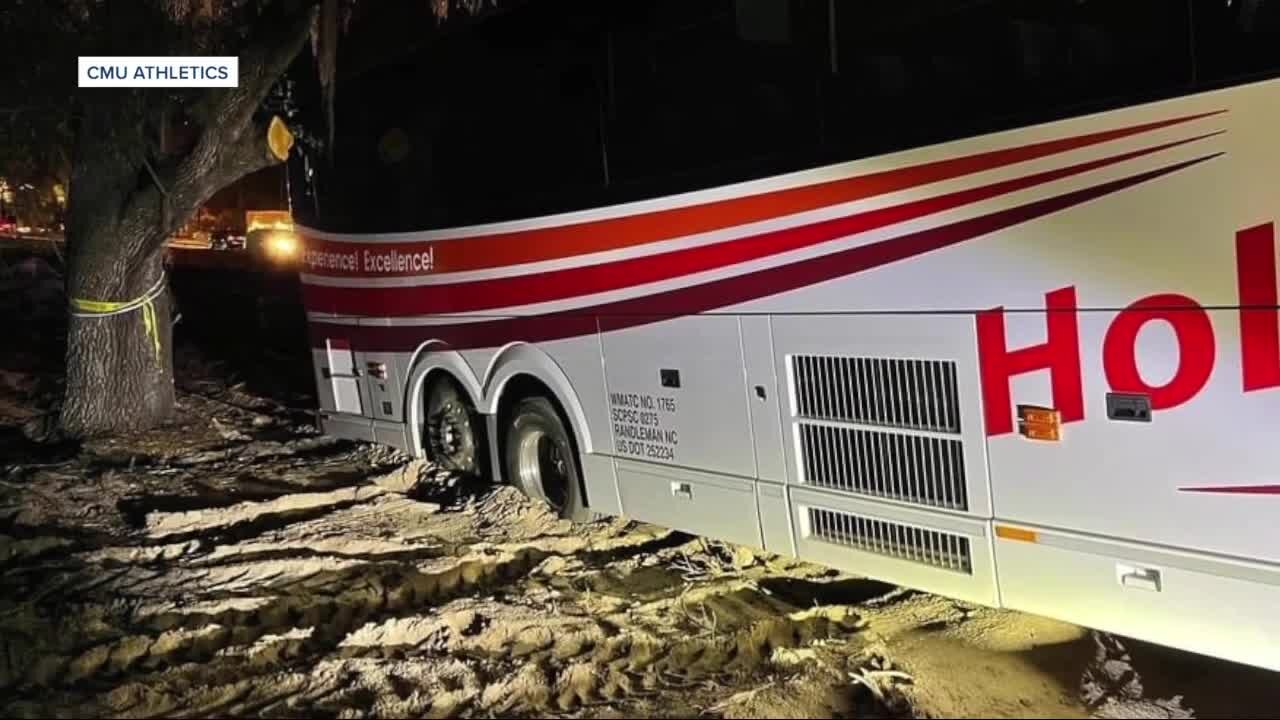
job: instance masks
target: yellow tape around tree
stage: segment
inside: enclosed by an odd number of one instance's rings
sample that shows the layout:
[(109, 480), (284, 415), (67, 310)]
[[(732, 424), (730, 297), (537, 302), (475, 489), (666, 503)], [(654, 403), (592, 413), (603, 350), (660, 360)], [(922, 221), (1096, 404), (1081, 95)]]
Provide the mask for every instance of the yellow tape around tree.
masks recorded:
[(113, 316), (141, 309), (145, 333), (152, 342), (154, 348), (157, 364), (162, 365), (162, 350), (155, 310), (153, 301), (165, 290), (165, 277), (163, 273), (156, 284), (140, 297), (126, 301), (107, 301), (78, 298), (71, 298), (72, 316), (84, 318), (95, 318)]

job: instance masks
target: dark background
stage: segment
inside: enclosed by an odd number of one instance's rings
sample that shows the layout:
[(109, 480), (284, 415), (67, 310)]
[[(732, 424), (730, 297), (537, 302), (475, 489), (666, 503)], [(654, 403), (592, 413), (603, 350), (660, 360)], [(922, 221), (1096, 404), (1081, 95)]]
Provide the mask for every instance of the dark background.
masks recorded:
[[(354, 20), (339, 46), (335, 144), (330, 155), (312, 152), (291, 161), (295, 216), (309, 227), (362, 232), (419, 230), (533, 216), (677, 193), (1268, 77), (1280, 66), (1280, 2), (1273, 0), (908, 0), (881, 2), (810, 0), (715, 0), (612, 3), (589, 0), (502, 0), (490, 14), (435, 24), (424, 3), (371, 3)], [(310, 58), (303, 58), (298, 91), (312, 127), (324, 127)]]

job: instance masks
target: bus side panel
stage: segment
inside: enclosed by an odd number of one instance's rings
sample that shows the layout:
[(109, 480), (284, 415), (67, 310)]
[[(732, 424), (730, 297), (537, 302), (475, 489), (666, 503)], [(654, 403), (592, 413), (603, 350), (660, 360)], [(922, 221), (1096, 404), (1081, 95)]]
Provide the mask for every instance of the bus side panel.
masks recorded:
[[(406, 354), (401, 352), (380, 352), (374, 349), (358, 348), (356, 358), (364, 383), (365, 395), (369, 400), (367, 411), (375, 420), (387, 425), (406, 421), (402, 399), (404, 395), (403, 383), (408, 371)], [(358, 321), (361, 326), (378, 327), (390, 327), (390, 321), (379, 318), (362, 318)]]
[[(459, 353), (474, 375), (481, 380), (482, 386), (486, 385), (489, 379), (489, 371), (493, 361), (501, 348), (479, 348), (477, 349), (462, 349)], [(488, 398), (477, 398), (477, 402), (485, 402)]]
[(977, 359), (973, 337), (973, 317), (962, 315), (780, 315), (773, 318), (774, 360), (787, 440), (788, 479), (792, 483), (819, 485), (858, 495), (988, 518), (990, 511)]
[[(1280, 387), (1242, 392), (1239, 310), (1174, 308), (1145, 313), (1104, 311), (1056, 314), (1061, 328), (1076, 320), (1081, 349), (1067, 348), (1051, 368), (1029, 368), (1011, 377), (993, 372), (989, 388), (994, 414), (1012, 416), (1014, 407), (998, 408), (1007, 383), (1009, 403), (1057, 407), (1064, 415), (1059, 442), (1037, 441), (1020, 436), (1010, 416), (1007, 425), (992, 424), (988, 443), (996, 518), (1102, 536), (1272, 562), (1280, 560), (1275, 531), (1276, 500), (1280, 490), (1280, 445), (1276, 441), (1276, 422), (1280, 415)], [(1007, 350), (1047, 345), (1046, 313), (1005, 314)], [(1082, 401), (1082, 419), (1069, 409)], [(999, 348), (986, 349), (993, 358), (1001, 356)], [(1137, 410), (1116, 403), (1135, 401)]]
[(765, 315), (738, 315), (741, 330), (746, 381), (748, 387), (752, 432), (754, 443), (758, 479), (762, 482), (781, 485), (786, 482), (787, 476), (785, 445), (785, 437), (782, 427), (782, 415), (786, 402), (785, 395), (779, 393), (773, 353), (772, 317)]
[(673, 466), (615, 458), (618, 486), (624, 511), (629, 517), (729, 542), (757, 547), (764, 547), (759, 521), (753, 480)]
[(755, 488), (756, 462), (747, 394), (739, 319), (730, 315), (647, 318), (651, 322), (625, 329), (611, 329), (632, 318), (599, 318), (618, 488), (623, 512), (633, 518), (732, 542), (763, 546)]
[(323, 412), (338, 412), (339, 395), (330, 378), (326, 376), (334, 366), (332, 348), (326, 343), (323, 347), (311, 348), (314, 378), (317, 396), (317, 408)]
[(600, 323), (609, 408), (616, 456), (754, 479), (756, 472), (739, 324), (736, 315), (706, 315), (655, 319), (650, 323), (619, 330), (611, 329), (619, 324), (614, 318), (602, 317)]
[(861, 499), (855, 496), (793, 486), (788, 488), (794, 516), (796, 556), (867, 577), (989, 606), (999, 605), (988, 522)]
[(997, 538), (995, 542), (1001, 599), (1005, 607), (1048, 616), (1136, 638), (1280, 671), (1280, 617), (1274, 612), (1280, 599), (1280, 571), (1271, 566), (1096, 538), (1037, 527), (1024, 527), (1035, 540)]
[(989, 530), (990, 501), (972, 316), (959, 315), (782, 315), (773, 317), (774, 360), (786, 439), (788, 490), (797, 556), (873, 577), (990, 605), (998, 604)]
[(335, 330), (323, 335), (312, 333), (312, 354), (321, 429), (327, 434), (350, 439), (373, 441), (375, 437), (372, 421), (368, 415), (367, 389), (361, 380), (358, 353), (350, 338), (355, 332), (355, 325), (346, 326), (335, 324), (330, 327)]
[(745, 374), (748, 387), (752, 431), (757, 470), (756, 498), (763, 543), (766, 550), (789, 556), (795, 556), (793, 524), (788, 501), (785, 437), (782, 420), (786, 399), (779, 391), (773, 356), (772, 318), (767, 315), (739, 315), (742, 338)]

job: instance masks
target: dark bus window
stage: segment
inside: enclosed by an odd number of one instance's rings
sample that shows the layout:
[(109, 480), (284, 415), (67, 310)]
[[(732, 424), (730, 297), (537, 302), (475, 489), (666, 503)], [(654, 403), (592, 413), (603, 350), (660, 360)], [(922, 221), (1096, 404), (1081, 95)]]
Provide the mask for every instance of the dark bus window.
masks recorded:
[(794, 16), (796, 3), (779, 0), (718, 0), (702, 2), (625, 3), (615, 6), (609, 39), (611, 101), (609, 105), (608, 148), (614, 179), (621, 182), (683, 173), (725, 171), (764, 158), (816, 147), (819, 131), (813, 46)]
[(605, 160), (601, 143), (600, 66), (605, 56), (600, 34), (591, 19), (564, 15), (561, 2), (533, 3), (479, 25), (470, 38), (459, 38), (443, 57), (440, 71), (447, 79), (438, 165), (448, 182), (444, 192), (450, 209), (449, 224), (478, 222), (499, 216), (519, 217), (562, 205), (568, 195), (587, 193), (604, 185)]
[(1186, 4), (1169, 0), (1004, 0), (985, 2), (906, 0), (893, 3), (834, 3), (833, 76), (828, 95), (833, 138), (854, 153), (867, 153), (1010, 127), (1097, 108), (1136, 102), (1187, 87), (1192, 75)]
[[(299, 197), (300, 204), (319, 208), (318, 226), (335, 230), (351, 228), (364, 232), (406, 231), (518, 218), (573, 206), (580, 197), (604, 186), (604, 159), (601, 144), (602, 107), (600, 73), (604, 57), (601, 33), (589, 19), (580, 23), (563, 2), (530, 2), (430, 39), (422, 48), (369, 68), (337, 86), (336, 136), (331, 158), (317, 152), (308, 159), (314, 169), (315, 197)], [(387, 4), (385, 12), (400, 12), (399, 4)], [(305, 185), (294, 196), (305, 195)]]
[(437, 86), (423, 70), (426, 57), (383, 64), (375, 70), (337, 84), (334, 112), (334, 145), (328, 147), (328, 123), (315, 74), (313, 57), (299, 57), (296, 89), (309, 137), (299, 143), (299, 151), (290, 160), (290, 187), (295, 218), (305, 225), (333, 231), (387, 232), (428, 227), (444, 219), (447, 212), (439, 189), (444, 185), (438, 164), (441, 97)]
[[(369, 3), (367, 12), (386, 17), (362, 37), (357, 25), (339, 48), (361, 43), (388, 56), (375, 63), (344, 57), (338, 66), (363, 69), (337, 86), (337, 141), (331, 156), (308, 154), (313, 182), (294, 183), (295, 210), (318, 227), (366, 232), (416, 230), (530, 217), (680, 193), (1159, 99), (1271, 75), (1280, 70), (1280, 0), (901, 0), (875, 3), (844, 0), (658, 0), (607, 4), (596, 0), (533, 0), (506, 4), (481, 20), (435, 25), (423, 3)], [(324, 136), (311, 58), (302, 58), (303, 90), (317, 135)], [(384, 37), (388, 27), (424, 28), (432, 35), (402, 52)], [(303, 180), (303, 163), (291, 161), (294, 179)]]
[(1195, 51), (1197, 82), (1203, 86), (1211, 86), (1263, 77), (1280, 71), (1280, 3), (1275, 0), (1194, 0), (1193, 5)]

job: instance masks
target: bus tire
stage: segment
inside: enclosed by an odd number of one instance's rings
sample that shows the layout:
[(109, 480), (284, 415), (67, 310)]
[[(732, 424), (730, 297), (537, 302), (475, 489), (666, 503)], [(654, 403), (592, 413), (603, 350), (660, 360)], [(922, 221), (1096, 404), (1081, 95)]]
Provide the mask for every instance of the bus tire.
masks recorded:
[(519, 400), (511, 410), (504, 438), (503, 456), (507, 479), (528, 497), (548, 504), (562, 518), (580, 522), (594, 519), (584, 502), (580, 467), (571, 435), (553, 404), (544, 397), (535, 396)]
[(477, 476), (481, 474), (481, 455), (485, 447), (482, 436), (484, 424), (464, 392), (451, 378), (440, 376), (429, 385), (425, 399), (424, 448), (429, 460), (442, 468), (467, 476)]

